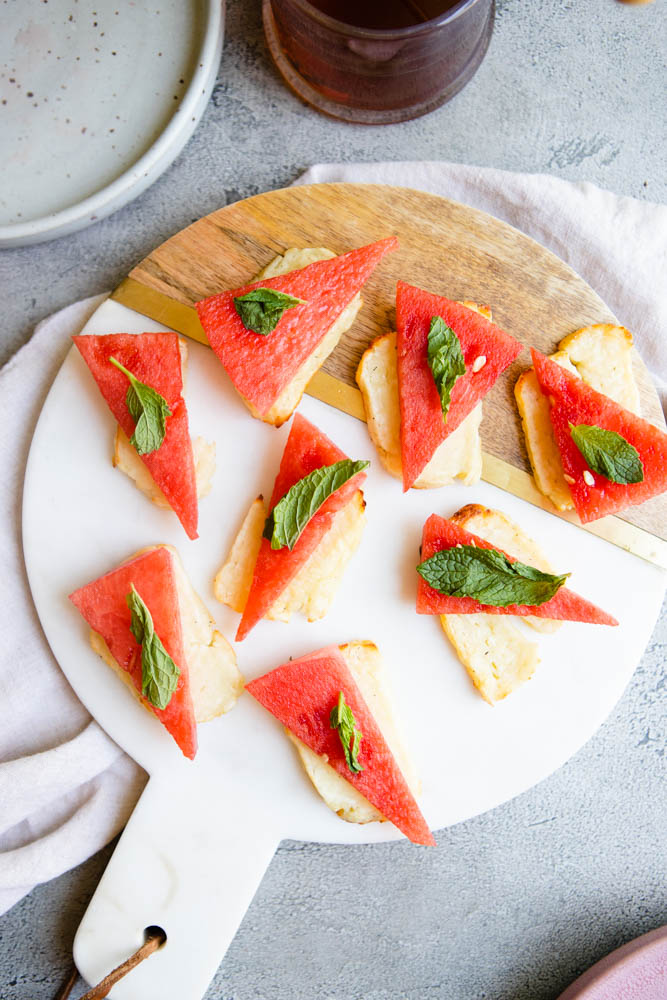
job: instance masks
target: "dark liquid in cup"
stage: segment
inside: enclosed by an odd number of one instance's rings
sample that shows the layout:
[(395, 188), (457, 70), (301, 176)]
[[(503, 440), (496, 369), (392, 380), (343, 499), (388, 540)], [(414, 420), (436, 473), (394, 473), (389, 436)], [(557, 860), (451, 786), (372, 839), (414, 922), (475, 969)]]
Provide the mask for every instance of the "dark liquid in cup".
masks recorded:
[(455, 6), (459, 0), (310, 0), (312, 6), (331, 17), (349, 25), (376, 30), (405, 28), (433, 19)]
[[(408, 108), (404, 117), (410, 117), (412, 109), (425, 109), (436, 106), (457, 91), (473, 73), (486, 50), (493, 22), (493, 0), (473, 0), (459, 15), (460, 0), (311, 0), (307, 5), (301, 0), (270, 0), (276, 36), (283, 53), (300, 78), (331, 104), (377, 114), (372, 121), (382, 121), (381, 114), (388, 110), (394, 115)], [(324, 24), (318, 20), (313, 8), (333, 18), (338, 23)], [(397, 34), (370, 36), (364, 32), (385, 29)], [(453, 16), (442, 24), (433, 20), (452, 10)]]

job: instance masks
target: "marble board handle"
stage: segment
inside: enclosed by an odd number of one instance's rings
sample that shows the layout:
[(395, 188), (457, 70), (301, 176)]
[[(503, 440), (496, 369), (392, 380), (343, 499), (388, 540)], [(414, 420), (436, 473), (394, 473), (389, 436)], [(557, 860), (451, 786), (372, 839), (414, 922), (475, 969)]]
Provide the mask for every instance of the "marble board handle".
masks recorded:
[(226, 789), (220, 780), (179, 772), (175, 775), (152, 777), (139, 801), (80, 924), (74, 943), (74, 960), (86, 982), (95, 984), (143, 944), (145, 928), (158, 925), (168, 938), (162, 947), (113, 988), (113, 1000), (201, 1000), (238, 928), (281, 839), (262, 805), (250, 798), (239, 801), (239, 789)]

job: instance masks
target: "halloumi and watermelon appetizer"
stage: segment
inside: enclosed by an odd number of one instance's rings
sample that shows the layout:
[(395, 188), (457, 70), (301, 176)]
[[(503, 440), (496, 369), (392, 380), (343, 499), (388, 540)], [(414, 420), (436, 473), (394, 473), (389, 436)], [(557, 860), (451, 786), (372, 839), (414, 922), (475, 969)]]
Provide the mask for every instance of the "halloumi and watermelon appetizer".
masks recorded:
[(230, 710), (243, 690), (243, 679), (237, 667), (234, 651), (217, 629), (213, 619), (188, 579), (175, 548), (160, 544), (141, 551), (117, 568), (72, 593), (69, 597), (91, 628), (91, 645), (104, 661), (116, 671), (142, 703), (166, 728), (186, 757), (193, 759), (197, 749), (196, 723), (207, 721)]
[(365, 520), (362, 486), (368, 461), (353, 461), (316, 427), (300, 414), (295, 414), (268, 507), (260, 496), (253, 502), (226, 560), (215, 579), (214, 590), (217, 599), (243, 614), (235, 639), (242, 640), (262, 618), (289, 621), (292, 612), (303, 612), (311, 622), (325, 615), (335, 595), (348, 562), (359, 544)]
[(247, 691), (281, 722), (296, 746), (308, 776), (331, 809), (349, 822), (390, 821), (415, 844), (434, 846), (435, 841), (418, 806), (403, 764), (405, 757), (383, 686), (381, 658), (376, 646), (368, 642), (353, 642), (340, 646), (330, 646), (284, 664), (248, 684)]
[(667, 434), (583, 381), (533, 348), (532, 355), (534, 370), (541, 391), (550, 403), (550, 417), (565, 479), (578, 515), (583, 524), (641, 503), (667, 490)]
[[(384, 468), (399, 480), (403, 478), (401, 450), (401, 421), (398, 382), (397, 357), (397, 334), (393, 330), (376, 338), (362, 356), (355, 377), (362, 396), (369, 434)], [(449, 485), (458, 480), (465, 485), (471, 485), (479, 481), (482, 471), (482, 451), (479, 431), (482, 419), (482, 403), (478, 402), (458, 427), (437, 446), (426, 465), (412, 484), (413, 488), (426, 489)], [(492, 321), (491, 308), (469, 301), (465, 301), (460, 304)]]
[(423, 529), (417, 600), (417, 613), (438, 615), (443, 629), (481, 696), (490, 704), (500, 701), (532, 677), (539, 662), (539, 647), (516, 625), (520, 621), (541, 633), (554, 633), (564, 620), (611, 625), (619, 624), (614, 618), (564, 586), (568, 574), (558, 575), (537, 543), (518, 525), (500, 512), (471, 503), (447, 519), (432, 514)]
[[(639, 392), (633, 369), (634, 348), (632, 334), (626, 328), (612, 324), (593, 324), (569, 334), (559, 342), (557, 350), (550, 359), (598, 391), (637, 415), (641, 416)], [(571, 491), (562, 466), (551, 420), (549, 396), (543, 395), (533, 367), (521, 373), (515, 385), (514, 393), (521, 418), (527, 452), (532, 468), (536, 486), (560, 511), (574, 508)]]
[[(210, 344), (250, 412), (264, 421), (280, 427), (296, 408), (309, 381), (336, 346), (344, 331), (351, 325), (358, 307), (357, 296), (384, 256), (398, 248), (397, 238), (391, 237), (335, 257), (325, 250), (289, 250), (280, 266), (270, 265), (265, 275), (243, 287), (217, 294), (197, 303), (199, 319)], [(285, 271), (299, 261), (301, 254), (308, 255), (309, 264)]]
[(523, 349), (522, 344), (480, 313), (462, 304), (398, 281), (396, 299), (398, 388), (400, 409), (401, 459), (404, 491), (413, 486), (444, 440), (453, 434)]
[(183, 393), (187, 348), (176, 333), (81, 335), (73, 339), (118, 424), (114, 448), (114, 465), (123, 470), (154, 503), (174, 510), (190, 539), (198, 538), (198, 497), (208, 493), (215, 464), (215, 447), (199, 438), (193, 443), (190, 437), (187, 409)]

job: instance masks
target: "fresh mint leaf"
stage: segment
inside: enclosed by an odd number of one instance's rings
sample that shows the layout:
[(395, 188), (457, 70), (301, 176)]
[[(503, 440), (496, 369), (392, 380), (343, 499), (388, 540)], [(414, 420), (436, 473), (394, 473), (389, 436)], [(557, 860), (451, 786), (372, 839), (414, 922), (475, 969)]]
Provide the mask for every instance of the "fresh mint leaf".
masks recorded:
[(455, 597), (468, 597), (488, 606), (503, 607), (514, 605), (538, 606), (550, 600), (563, 585), (569, 574), (558, 576), (542, 572), (532, 566), (510, 561), (504, 554), (494, 549), (487, 549), (472, 545), (459, 545), (438, 552), (418, 565), (417, 571), (429, 585), (442, 594)]
[(272, 550), (287, 547), (292, 550), (309, 521), (328, 498), (356, 474), (369, 466), (369, 461), (354, 461), (347, 459), (316, 469), (293, 485), (274, 507), (265, 523), (264, 536), (271, 541)]
[(345, 701), (344, 693), (340, 690), (338, 701), (330, 714), (330, 727), (337, 730), (349, 770), (353, 773), (358, 773), (364, 770), (363, 766), (359, 764), (358, 757), (362, 734), (357, 726), (355, 718), (351, 710)]
[(130, 441), (139, 455), (149, 454), (159, 449), (163, 442), (166, 434), (166, 418), (171, 415), (171, 411), (165, 399), (154, 389), (139, 380), (119, 362), (113, 356), (108, 360), (128, 377), (130, 384), (126, 397), (126, 405), (135, 423), (135, 429)]
[(431, 320), (428, 336), (427, 357), (428, 363), (440, 396), (443, 418), (445, 423), (451, 400), (451, 391), (457, 379), (465, 373), (466, 367), (459, 339), (455, 333), (440, 316), (434, 316)]
[(168, 653), (154, 630), (153, 620), (149, 610), (132, 584), (131, 592), (126, 597), (127, 604), (131, 611), (131, 623), (130, 628), (136, 640), (142, 647), (141, 659), (142, 671), (142, 693), (152, 705), (159, 709), (166, 708), (177, 686), (180, 670)]
[(618, 433), (592, 425), (581, 424), (576, 426), (570, 423), (571, 437), (590, 469), (612, 482), (623, 484), (641, 483), (644, 479), (643, 465), (637, 449)]
[(234, 305), (246, 329), (265, 336), (273, 331), (282, 317), (285, 311), (305, 302), (302, 300), (270, 288), (258, 287), (242, 296), (234, 298)]

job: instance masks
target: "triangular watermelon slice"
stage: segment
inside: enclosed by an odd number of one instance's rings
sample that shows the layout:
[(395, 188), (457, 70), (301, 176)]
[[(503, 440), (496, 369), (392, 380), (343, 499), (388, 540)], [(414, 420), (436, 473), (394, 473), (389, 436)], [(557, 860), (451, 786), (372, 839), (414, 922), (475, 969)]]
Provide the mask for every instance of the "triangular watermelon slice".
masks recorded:
[[(234, 290), (221, 293), (197, 303), (199, 318), (211, 346), (220, 359), (238, 392), (264, 416), (307, 359), (312, 354), (341, 313), (361, 289), (385, 254), (398, 248), (398, 241), (392, 237), (327, 260), (317, 261), (301, 269), (282, 275), (257, 281)], [(273, 289), (302, 300), (305, 304), (288, 309), (270, 334), (265, 336), (246, 329), (234, 306), (234, 299), (258, 287)]]
[[(196, 724), (189, 680), (189, 671), (184, 651), (178, 597), (171, 553), (164, 547), (157, 547), (135, 558), (71, 594), (70, 599), (94, 631), (104, 639), (119, 667), (129, 674), (142, 702), (162, 723), (175, 740), (185, 756), (194, 760), (197, 748)], [(126, 601), (133, 585), (150, 611), (156, 634), (180, 670), (177, 687), (165, 709), (158, 709), (142, 696), (141, 649), (130, 629), (131, 613)]]
[[(536, 350), (532, 349), (533, 366), (542, 392), (553, 399), (550, 415), (564, 473), (573, 480), (569, 487), (576, 510), (582, 522), (586, 523), (640, 503), (667, 490), (667, 434), (599, 392)], [(569, 423), (594, 425), (619, 434), (638, 450), (644, 472), (643, 482), (625, 485), (613, 482), (589, 469), (583, 456), (571, 438)], [(594, 480), (593, 485), (586, 484), (583, 473), (587, 470)]]
[[(435, 841), (390, 750), (383, 737), (338, 647), (330, 646), (301, 658), (288, 662), (246, 685), (246, 689), (285, 726), (317, 755), (326, 755), (327, 762), (414, 843), (435, 846)], [(337, 703), (341, 690), (354, 716), (362, 737), (358, 758), (363, 770), (353, 774), (348, 768), (337, 731), (330, 726), (330, 713)]]
[[(438, 447), (459, 425), (523, 349), (521, 343), (479, 314), (458, 303), (399, 281), (397, 285), (396, 303), (398, 384), (401, 419), (401, 448), (404, 491), (412, 486)], [(449, 410), (444, 421), (439, 394), (427, 360), (428, 336), (431, 320), (439, 315), (454, 332), (460, 341), (466, 367), (465, 374), (457, 379), (452, 389)], [(484, 362), (477, 372), (473, 370), (474, 363), (483, 358)]]
[(178, 334), (173, 333), (145, 333), (141, 334), (79, 335), (73, 339), (95, 379), (113, 415), (129, 439), (134, 432), (135, 422), (126, 406), (129, 379), (108, 360), (112, 356), (138, 379), (153, 388), (166, 399), (172, 415), (166, 418), (166, 435), (159, 449), (149, 454), (140, 456), (191, 539), (197, 538), (198, 510), (194, 462), (186, 405), (182, 395), (183, 385)]
[[(472, 598), (443, 595), (433, 588), (420, 575), (418, 584), (417, 613), (430, 615), (487, 613), (520, 616), (533, 616), (547, 619), (577, 621), (595, 624), (619, 625), (615, 619), (584, 598), (564, 587), (560, 588), (552, 599), (538, 606), (514, 605), (502, 607), (481, 604)], [(421, 556), (424, 561), (439, 551), (457, 546), (474, 544), (478, 547), (500, 551), (512, 562), (516, 561), (504, 551), (446, 519), (434, 514), (427, 519), (423, 530)]]
[[(252, 584), (236, 636), (237, 641), (241, 641), (268, 611), (309, 557), (331, 526), (336, 512), (346, 504), (366, 479), (365, 472), (359, 472), (329, 497), (308, 523), (292, 550), (285, 548), (273, 550), (269, 539), (263, 538), (255, 566)], [(270, 511), (293, 485), (317, 468), (331, 465), (348, 457), (306, 418), (297, 413), (294, 417), (272, 493), (270, 504)]]

